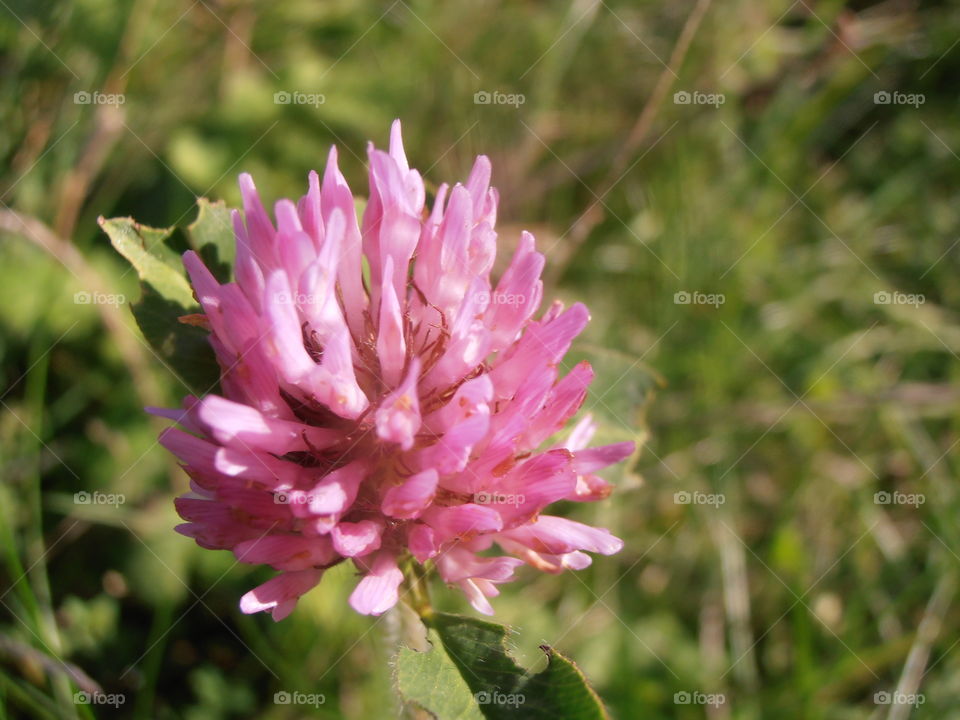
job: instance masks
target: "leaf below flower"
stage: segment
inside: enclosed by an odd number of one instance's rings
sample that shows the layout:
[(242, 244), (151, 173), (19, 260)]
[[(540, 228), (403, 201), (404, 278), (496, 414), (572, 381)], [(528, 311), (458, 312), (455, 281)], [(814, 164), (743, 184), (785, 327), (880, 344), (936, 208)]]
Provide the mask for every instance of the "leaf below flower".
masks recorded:
[(608, 716), (599, 698), (577, 666), (570, 660), (547, 646), (541, 646), (548, 658), (547, 668), (535, 674), (521, 667), (508, 652), (507, 643), (509, 629), (501, 625), (464, 616), (438, 613), (425, 618), (432, 649), (424, 653), (402, 647), (397, 658), (396, 679), (403, 698), (431, 712), (438, 720), (529, 718), (535, 720), (606, 720)]

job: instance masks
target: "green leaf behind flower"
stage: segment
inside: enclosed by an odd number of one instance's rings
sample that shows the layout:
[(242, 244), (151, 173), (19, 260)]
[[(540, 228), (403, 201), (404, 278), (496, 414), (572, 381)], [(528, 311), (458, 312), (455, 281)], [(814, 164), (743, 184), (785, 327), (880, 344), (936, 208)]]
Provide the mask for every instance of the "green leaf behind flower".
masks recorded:
[[(144, 337), (162, 363), (194, 394), (203, 395), (218, 389), (220, 370), (208, 339), (208, 332), (201, 327), (182, 322), (180, 318), (201, 312), (183, 268), (179, 255), (167, 243), (175, 228), (152, 228), (138, 223), (131, 218), (102, 219), (98, 221), (114, 247), (136, 270), (141, 281), (142, 297), (131, 309)], [(227, 242), (222, 229), (229, 228), (229, 210), (221, 203), (212, 204), (201, 198), (198, 219), (187, 228), (187, 237), (191, 246), (212, 264), (210, 268), (224, 280), (223, 267), (232, 261), (232, 238)]]
[(199, 198), (197, 202), (199, 207), (197, 219), (186, 227), (187, 238), (192, 249), (196, 251), (215, 277), (222, 283), (229, 282), (232, 278), (232, 270), (236, 247), (231, 218), (231, 211), (223, 201), (211, 202), (205, 198)]
[(115, 249), (128, 260), (137, 271), (142, 283), (149, 285), (161, 296), (178, 304), (185, 310), (197, 307), (190, 285), (183, 272), (179, 256), (165, 243), (175, 228), (158, 229), (142, 225), (131, 218), (117, 218), (106, 220), (101, 218), (99, 222), (101, 227), (108, 235)]
[(528, 718), (535, 720), (606, 720), (608, 716), (599, 698), (575, 664), (548, 646), (540, 646), (547, 656), (548, 666), (537, 674), (519, 666), (507, 650), (508, 628), (494, 623), (458, 615), (436, 613), (424, 619), (432, 649), (424, 653), (402, 647), (397, 659), (396, 676), (399, 689), (405, 700), (424, 708), (440, 720)]

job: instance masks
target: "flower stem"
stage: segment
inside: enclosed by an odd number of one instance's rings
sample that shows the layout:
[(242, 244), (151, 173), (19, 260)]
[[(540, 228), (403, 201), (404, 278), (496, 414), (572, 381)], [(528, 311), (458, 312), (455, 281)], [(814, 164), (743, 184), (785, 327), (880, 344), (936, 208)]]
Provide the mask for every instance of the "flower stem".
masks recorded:
[(433, 615), (433, 610), (429, 595), (427, 570), (411, 558), (403, 566), (405, 591), (402, 598), (417, 614), (424, 622)]

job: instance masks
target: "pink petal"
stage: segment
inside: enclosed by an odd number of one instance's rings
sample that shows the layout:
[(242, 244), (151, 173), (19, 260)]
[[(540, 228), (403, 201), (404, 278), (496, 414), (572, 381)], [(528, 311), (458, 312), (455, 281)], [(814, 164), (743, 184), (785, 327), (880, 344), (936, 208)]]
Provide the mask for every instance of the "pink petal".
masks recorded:
[(256, 312), (261, 312), (261, 303), (264, 287), (263, 271), (255, 250), (251, 243), (250, 237), (239, 210), (232, 210), (231, 217), (236, 239), (236, 247), (235, 276), (238, 287)]
[(272, 534), (240, 542), (233, 550), (239, 562), (251, 564), (268, 564), (278, 569), (292, 571), (305, 570), (316, 566), (330, 564), (336, 557), (330, 540), (325, 537), (317, 537), (309, 538), (293, 534)]
[(439, 548), (435, 540), (435, 535), (433, 529), (426, 525), (417, 523), (409, 529), (407, 536), (407, 545), (413, 555), (421, 564), (438, 554)]
[(408, 519), (415, 518), (432, 502), (437, 485), (438, 477), (437, 471), (432, 468), (412, 476), (399, 485), (390, 487), (385, 494), (381, 506), (384, 513), (392, 517), (400, 519)]
[(398, 599), (398, 588), (403, 580), (403, 575), (396, 563), (394, 556), (387, 552), (382, 552), (377, 555), (372, 568), (363, 578), (351, 594), (349, 600), (351, 606), (359, 613), (369, 615), (379, 615), (394, 606)]
[(541, 322), (531, 324), (515, 346), (509, 350), (507, 355), (491, 374), (498, 397), (511, 398), (520, 386), (531, 376), (557, 364), (569, 348), (572, 341), (584, 328), (589, 319), (589, 313), (583, 304), (577, 303), (570, 308), (554, 317), (549, 312)]
[(622, 442), (578, 451), (573, 456), (573, 466), (577, 473), (590, 473), (616, 463), (630, 456), (635, 450), (635, 443), (631, 441)]
[(343, 301), (348, 323), (354, 334), (361, 335), (363, 330), (363, 316), (368, 300), (362, 281), (362, 258), (361, 235), (357, 220), (356, 211), (353, 197), (344, 177), (338, 168), (336, 147), (331, 147), (323, 179), (321, 194), (321, 201), (324, 223), (329, 227), (331, 215), (338, 210), (345, 219), (345, 229), (337, 272), (338, 281), (343, 295)]
[(547, 505), (566, 497), (576, 489), (576, 474), (572, 471), (570, 454), (565, 450), (554, 450), (533, 457), (518, 465), (505, 476), (500, 484), (487, 492), (495, 502), (506, 502), (497, 505), (507, 524), (515, 524), (533, 516)]
[(231, 549), (240, 542), (262, 535), (261, 531), (238, 522), (231, 508), (219, 502), (209, 500), (184, 497), (175, 499), (175, 506), (179, 515), (189, 522), (176, 526), (176, 531), (188, 537), (194, 538), (199, 546), (211, 549)]
[(302, 197), (297, 207), (304, 231), (308, 233), (314, 242), (316, 248), (319, 249), (324, 237), (324, 220), (322, 215), (321, 196), (318, 174), (312, 170), (308, 173), (308, 193)]
[[(472, 607), (484, 615), (490, 616), (494, 615), (494, 610), (480, 587), (481, 581), (476, 581), (469, 578), (458, 583), (461, 589), (467, 597)], [(493, 594), (497, 594), (495, 588)]]
[(535, 522), (503, 533), (504, 537), (514, 540), (534, 550), (551, 554), (561, 554), (582, 550), (610, 555), (620, 551), (624, 542), (603, 528), (597, 528), (564, 518), (542, 514)]
[(276, 261), (274, 251), (274, 242), (275, 230), (261, 202), (252, 178), (248, 173), (242, 173), (239, 177), (239, 183), (244, 209), (244, 216), (250, 244), (250, 250), (257, 263), (264, 268), (272, 268)]
[(577, 475), (577, 483), (574, 492), (564, 498), (575, 501), (587, 502), (600, 500), (604, 499), (610, 495), (614, 486), (599, 476), (591, 474)]
[(461, 471), (466, 467), (472, 450), (475, 444), (485, 437), (489, 428), (489, 413), (479, 413), (456, 425), (437, 439), (436, 443), (423, 449), (417, 456), (417, 462), (420, 467), (431, 467), (445, 475)]
[(240, 602), (240, 608), (243, 613), (248, 614), (263, 611), (271, 612), (274, 620), (278, 621), (287, 617), (294, 608), (299, 597), (317, 585), (322, 577), (322, 570), (311, 569), (295, 572), (287, 572), (277, 576), (244, 595)]
[(543, 286), (540, 277), (545, 262), (544, 256), (535, 251), (535, 240), (529, 232), (523, 232), (511, 263), (501, 278), (495, 290), (494, 297), (502, 298), (502, 302), (493, 302), (487, 310), (486, 321), (492, 335), (492, 350), (500, 350), (515, 340), (524, 325), (536, 311), (542, 299)]
[(528, 449), (536, 448), (549, 437), (563, 428), (566, 423), (578, 410), (586, 397), (588, 387), (593, 379), (594, 373), (588, 362), (581, 362), (554, 386), (544, 404), (543, 408), (533, 419), (520, 443), (521, 447)]
[(176, 456), (185, 466), (198, 471), (208, 473), (215, 472), (214, 463), (218, 447), (208, 441), (187, 433), (177, 428), (167, 428), (159, 434), (159, 443)]
[(484, 213), (492, 172), (492, 167), (488, 157), (481, 155), (476, 158), (466, 183), (466, 187), (473, 201), (473, 213), (475, 217), (481, 217)]
[(432, 506), (421, 516), (421, 520), (433, 528), (439, 540), (445, 542), (455, 538), (462, 538), (476, 534), (499, 531), (503, 526), (503, 522), (499, 512), (491, 507), (469, 503), (461, 505), (449, 507)]
[(201, 434), (204, 432), (197, 420), (194, 409), (198, 401), (195, 396), (189, 395), (184, 397), (183, 402), (183, 407), (179, 409), (171, 408), (159, 408), (150, 406), (143, 408), (147, 413), (174, 421), (190, 433)]
[(342, 438), (341, 434), (333, 431), (265, 416), (255, 408), (214, 395), (208, 395), (197, 404), (196, 415), (218, 442), (224, 445), (233, 445), (250, 450), (261, 450), (280, 455), (290, 452), (324, 449)]
[(300, 517), (307, 517), (311, 515), (331, 515), (345, 512), (355, 501), (361, 483), (366, 476), (368, 469), (364, 461), (355, 461), (323, 476), (311, 490), (293, 490), (288, 493), (288, 500), (294, 514)]
[(406, 354), (406, 344), (404, 338), (403, 315), (393, 282), (394, 271), (392, 257), (387, 257), (384, 267), (380, 305), (379, 328), (377, 342), (377, 352), (380, 362), (383, 382), (390, 388), (396, 387), (401, 378)]
[(381, 536), (383, 529), (383, 525), (367, 519), (356, 523), (340, 522), (332, 529), (330, 534), (334, 549), (341, 555), (345, 557), (361, 557), (379, 549), (381, 542)]
[(265, 319), (267, 323), (267, 343), (268, 355), (272, 357), (283, 378), (289, 383), (296, 384), (306, 381), (317, 368), (317, 364), (306, 351), (303, 341), (301, 325), (295, 302), (296, 295), (285, 272), (279, 269), (270, 273), (267, 278), (264, 302)]
[(438, 558), (436, 562), (439, 573), (445, 582), (453, 583), (470, 578), (482, 578), (496, 582), (504, 582), (512, 579), (515, 568), (523, 564), (523, 561), (516, 558), (504, 556), (496, 557), (478, 557), (474, 553), (459, 547), (454, 547)]
[(377, 434), (383, 441), (398, 443), (403, 450), (410, 450), (421, 423), (417, 385), (420, 368), (419, 358), (415, 357), (411, 361), (406, 377), (400, 385), (382, 401), (375, 415)]
[(487, 374), (466, 381), (459, 387), (451, 400), (435, 413), (426, 418), (425, 422), (430, 430), (439, 434), (461, 421), (471, 417), (477, 413), (484, 413), (489, 414), (489, 404), (493, 397), (493, 386)]
[(596, 422), (593, 420), (592, 415), (588, 413), (578, 422), (571, 431), (566, 440), (562, 442), (560, 446), (566, 448), (572, 452), (576, 452), (586, 447), (596, 432), (597, 426)]
[(336, 209), (328, 217), (322, 246), (316, 258), (306, 270), (300, 280), (299, 290), (303, 301), (300, 306), (301, 311), (310, 324), (310, 329), (318, 334), (321, 344), (325, 344), (330, 336), (344, 326), (344, 319), (337, 298), (337, 275), (342, 253), (342, 246), (345, 241), (346, 222), (343, 213)]

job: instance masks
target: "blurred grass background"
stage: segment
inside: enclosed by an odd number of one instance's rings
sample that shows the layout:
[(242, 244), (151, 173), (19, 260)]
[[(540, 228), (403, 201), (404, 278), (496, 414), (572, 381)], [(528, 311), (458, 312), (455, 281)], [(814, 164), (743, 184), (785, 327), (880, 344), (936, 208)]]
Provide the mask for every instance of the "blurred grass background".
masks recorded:
[[(650, 438), (609, 501), (572, 511), (625, 537), (626, 549), (581, 573), (539, 577), (529, 570), (497, 600), (498, 620), (515, 625), (518, 656), (536, 664), (544, 642), (577, 659), (617, 718), (960, 718), (957, 469), (960, 133), (958, 97), (960, 6), (956, 3), (732, 0), (728, 2), (424, 2), (2, 0), (0, 10), (0, 416), (2, 584), (0, 588), (0, 717), (264, 718), (397, 716), (389, 669), (392, 618), (377, 622), (345, 610), (351, 572), (338, 567), (283, 624), (238, 613), (239, 595), (268, 576), (176, 535), (172, 499), (186, 479), (154, 440), (161, 425), (141, 412), (145, 404), (173, 405), (185, 391), (140, 339), (125, 305), (77, 304), (75, 292), (138, 295), (136, 281), (96, 226), (96, 216), (131, 215), (155, 227), (190, 222), (198, 195), (238, 202), (235, 175), (249, 170), (268, 201), (302, 194), (308, 169), (320, 169), (333, 142), (354, 192), (365, 193), (364, 143), (386, 144), (390, 120), (401, 117), (408, 156), (431, 186), (465, 177), (476, 153), (490, 154), (501, 195), (501, 241), (507, 248), (525, 226), (548, 255), (549, 296), (586, 301), (594, 319), (575, 353), (594, 362), (598, 375), (587, 403), (609, 439)], [(126, 702), (117, 709), (73, 704), (79, 671)], [(325, 694), (319, 708), (274, 705), (277, 691)], [(81, 490), (124, 494), (119, 507), (74, 503)], [(322, 105), (276, 104), (275, 92), (322, 93)], [(475, 104), (477, 91), (524, 95), (523, 105)], [(677, 703), (681, 693), (722, 693), (727, 701), (717, 707)], [(674, 92), (723, 93), (720, 105), (676, 103)], [(877, 693), (922, 694), (918, 707), (877, 704)], [(924, 495), (918, 506), (877, 503), (877, 492)], [(880, 91), (923, 95), (923, 104), (876, 103)], [(875, 293), (922, 294), (923, 304), (877, 303)], [(76, 93), (123, 94), (121, 105), (84, 104)], [(723, 504), (682, 504), (677, 492), (722, 495)], [(677, 303), (681, 293), (723, 294), (723, 304)], [(463, 612), (463, 598), (436, 586), (438, 605)]]

